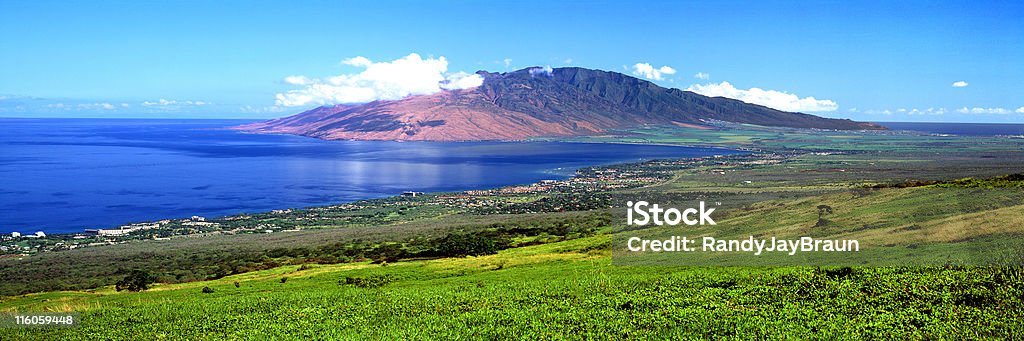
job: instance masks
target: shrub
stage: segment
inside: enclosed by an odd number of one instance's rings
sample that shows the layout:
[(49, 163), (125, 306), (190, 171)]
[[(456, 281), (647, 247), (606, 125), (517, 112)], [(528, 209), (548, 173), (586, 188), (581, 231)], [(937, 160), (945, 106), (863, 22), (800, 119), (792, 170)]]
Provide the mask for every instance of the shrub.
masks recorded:
[(211, 288), (207, 286), (204, 286), (202, 289), (202, 293), (208, 294), (209, 293), (214, 293), (214, 289)]
[(128, 291), (137, 292), (149, 289), (149, 285), (155, 282), (155, 277), (143, 270), (132, 270), (125, 278), (117, 282), (115, 287), (117, 291), (128, 290)]
[(498, 251), (509, 247), (511, 242), (507, 237), (501, 236), (496, 237), (480, 234), (465, 234), (455, 233), (441, 239), (438, 243), (436, 250), (440, 256), (454, 257), (475, 256), (492, 254), (496, 254)]
[(360, 277), (345, 277), (344, 284), (348, 285), (352, 285), (361, 288), (374, 288), (381, 287), (390, 283), (394, 281), (393, 277), (389, 275), (372, 275), (374, 276)]
[(280, 279), (280, 283), (286, 283), (288, 279), (288, 277), (283, 277)]
[(233, 283), (236, 288), (239, 288), (240, 287), (240, 283), (236, 281)]

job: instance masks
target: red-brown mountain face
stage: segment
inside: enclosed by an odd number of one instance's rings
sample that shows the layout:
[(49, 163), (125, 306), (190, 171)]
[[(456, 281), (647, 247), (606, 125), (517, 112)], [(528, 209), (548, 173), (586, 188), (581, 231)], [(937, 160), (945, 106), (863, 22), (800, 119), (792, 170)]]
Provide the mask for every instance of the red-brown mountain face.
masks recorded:
[(326, 139), (461, 141), (476, 140), (519, 140), (533, 137), (586, 135), (649, 124), (701, 124), (705, 119), (773, 126), (853, 130), (886, 128), (870, 123), (825, 118), (801, 113), (786, 112), (722, 97), (713, 98), (677, 89), (666, 89), (653, 83), (618, 73), (578, 68), (557, 68), (548, 73), (532, 72), (528, 69), (507, 73), (477, 72), (484, 77), (484, 84), (472, 89), (445, 91), (431, 95), (413, 96), (393, 101), (377, 101), (364, 104), (327, 106), (314, 109), (293, 116), (239, 126), (239, 130), (266, 133), (287, 133)]

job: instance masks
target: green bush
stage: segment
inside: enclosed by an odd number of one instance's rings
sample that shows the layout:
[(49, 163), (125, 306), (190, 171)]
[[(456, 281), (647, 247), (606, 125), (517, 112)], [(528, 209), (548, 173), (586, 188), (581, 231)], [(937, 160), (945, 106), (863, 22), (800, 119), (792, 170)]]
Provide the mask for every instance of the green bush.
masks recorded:
[(115, 287), (117, 291), (121, 291), (125, 290), (135, 292), (143, 291), (148, 289), (150, 284), (155, 283), (155, 277), (143, 270), (132, 270), (125, 278), (117, 282)]
[(437, 255), (447, 257), (457, 257), (474, 256), (494, 254), (500, 250), (508, 248), (512, 245), (509, 238), (504, 236), (494, 236), (482, 234), (466, 234), (456, 233), (445, 237), (440, 240), (436, 248)]
[(345, 277), (344, 284), (348, 285), (352, 285), (361, 288), (376, 288), (384, 286), (394, 281), (393, 277), (389, 275), (371, 275), (373, 276), (361, 277)]

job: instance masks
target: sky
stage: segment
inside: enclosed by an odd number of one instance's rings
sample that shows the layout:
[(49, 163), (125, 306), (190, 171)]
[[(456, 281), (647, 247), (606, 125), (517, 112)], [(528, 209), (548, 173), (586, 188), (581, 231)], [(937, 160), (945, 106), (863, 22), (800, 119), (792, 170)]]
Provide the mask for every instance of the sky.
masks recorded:
[(479, 85), (474, 71), (506, 72), (529, 67), (582, 67), (626, 73), (668, 87), (734, 98), (779, 109), (867, 121), (1024, 122), (1024, 1), (804, 1), (671, 1), (659, 2), (607, 1), (243, 1), (97, 1), (61, 2), (12, 0), (0, 2), (0, 117), (270, 118), (289, 115), (321, 105), (398, 98)]

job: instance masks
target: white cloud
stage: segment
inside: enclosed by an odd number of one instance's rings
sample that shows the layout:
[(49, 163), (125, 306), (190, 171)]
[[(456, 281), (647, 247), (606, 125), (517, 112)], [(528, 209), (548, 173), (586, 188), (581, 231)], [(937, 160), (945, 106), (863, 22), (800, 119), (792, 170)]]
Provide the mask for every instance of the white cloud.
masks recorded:
[(241, 113), (251, 114), (270, 113), (276, 113), (285, 112), (287, 109), (283, 107), (275, 105), (271, 106), (256, 107), (249, 105), (245, 105), (238, 108)]
[(906, 112), (907, 115), (928, 116), (940, 116), (946, 114), (946, 108), (937, 108), (939, 109), (934, 108), (920, 109), (915, 108)]
[(564, 64), (571, 64), (575, 61), (571, 58), (568, 58), (563, 61)]
[(447, 90), (451, 90), (473, 88), (482, 85), (484, 78), (476, 74), (470, 74), (463, 72), (456, 72), (448, 76), (447, 79), (440, 83), (440, 88)]
[(725, 97), (739, 100), (744, 102), (762, 105), (779, 110), (795, 112), (830, 112), (838, 109), (838, 104), (831, 100), (819, 100), (813, 97), (807, 97), (801, 98), (794, 94), (773, 90), (766, 90), (758, 88), (738, 89), (728, 82), (724, 81), (717, 84), (711, 83), (702, 85), (698, 84), (692, 85), (685, 90), (712, 97)]
[(708, 73), (700, 72), (699, 72), (694, 75), (694, 79), (695, 78), (703, 80), (707, 80), (710, 79), (710, 75)]
[(549, 66), (542, 67), (544, 68), (538, 67), (531, 68), (527, 71), (529, 72), (531, 76), (543, 75), (547, 76), (551, 76), (553, 69)]
[(167, 100), (162, 98), (156, 101), (145, 101), (141, 103), (143, 106), (152, 107), (159, 107), (182, 106), (201, 106), (210, 104), (212, 103), (201, 101), (187, 101)]
[[(113, 104), (104, 102), (102, 103), (81, 103), (76, 105), (76, 108), (82, 110), (94, 110), (99, 109), (108, 110), (112, 110), (116, 108)], [(49, 107), (58, 109), (62, 109), (67, 107), (62, 103), (58, 103), (58, 105), (50, 106)]]
[(288, 84), (295, 85), (306, 85), (310, 83), (311, 81), (310, 79), (304, 76), (288, 76), (284, 78), (284, 82)]
[(972, 108), (963, 107), (959, 109), (958, 108), (957, 112), (965, 114), (969, 113), (972, 114), (1007, 114), (1011, 112), (1010, 110), (1003, 108), (997, 108), (999, 107), (991, 108), (976, 107)]
[(960, 80), (962, 81), (957, 81), (953, 83), (952, 82), (952, 87), (958, 88), (967, 87), (969, 84), (965, 81), (964, 81)]
[(347, 59), (342, 61), (343, 64), (359, 67), (370, 67), (374, 63), (367, 58), (360, 56), (355, 57)]
[(864, 111), (864, 113), (871, 115), (892, 115), (893, 112), (887, 109), (885, 110), (869, 109)]
[[(389, 62), (375, 62), (361, 56), (343, 60), (342, 64), (363, 68), (362, 72), (355, 74), (344, 74), (323, 79), (313, 79), (302, 76), (290, 76), (285, 78), (285, 82), (294, 85), (301, 85), (305, 88), (276, 94), (276, 104), (280, 106), (299, 106), (312, 104), (363, 103), (378, 100), (396, 100), (412, 95), (424, 95), (436, 93), (445, 90), (464, 89), (479, 86), (484, 81), (482, 76), (463, 72), (447, 73), (448, 62), (444, 57), (424, 59), (415, 53)], [(505, 63), (509, 64), (511, 60), (506, 58)]]
[(512, 60), (513, 59), (507, 58), (506, 57), (503, 61), (504, 65), (506, 68), (510, 67)]
[(1019, 113), (1024, 114), (1024, 106), (1018, 108), (1014, 111), (1017, 113)]
[(664, 75), (671, 75), (676, 73), (676, 70), (668, 66), (663, 66), (659, 68), (654, 68), (651, 64), (647, 63), (635, 63), (632, 68), (632, 74), (646, 78), (652, 80), (662, 80)]

